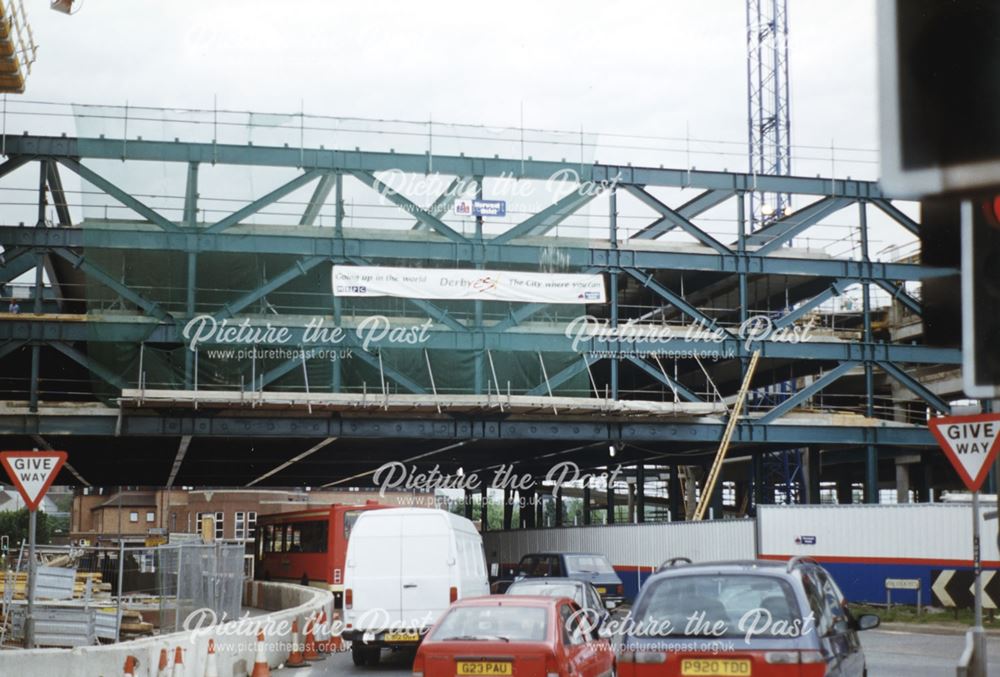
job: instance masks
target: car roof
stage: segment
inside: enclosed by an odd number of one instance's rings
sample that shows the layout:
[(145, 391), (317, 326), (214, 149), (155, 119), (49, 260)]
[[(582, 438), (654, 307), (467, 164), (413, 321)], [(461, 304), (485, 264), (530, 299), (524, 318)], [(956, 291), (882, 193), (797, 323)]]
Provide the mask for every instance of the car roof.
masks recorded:
[(510, 606), (552, 607), (562, 600), (573, 601), (566, 597), (561, 597), (526, 595), (492, 595), (488, 596), (460, 599), (452, 604), (452, 608), (461, 607)]
[[(788, 563), (783, 561), (771, 560), (727, 560), (720, 561), (689, 563), (682, 563), (656, 571), (651, 578), (656, 578), (699, 573), (743, 574), (748, 573), (763, 573), (769, 575), (786, 574)], [(803, 563), (799, 566), (808, 566), (812, 563)]]
[(524, 584), (536, 585), (548, 585), (552, 584), (582, 586), (590, 584), (588, 582), (566, 577), (529, 577), (511, 583), (511, 587)]

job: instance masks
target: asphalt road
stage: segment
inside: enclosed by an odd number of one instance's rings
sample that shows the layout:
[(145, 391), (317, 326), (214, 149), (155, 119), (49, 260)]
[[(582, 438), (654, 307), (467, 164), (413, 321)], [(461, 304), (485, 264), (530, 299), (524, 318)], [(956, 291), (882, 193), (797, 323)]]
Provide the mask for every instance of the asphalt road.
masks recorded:
[[(950, 677), (954, 675), (956, 662), (964, 647), (964, 636), (931, 634), (890, 630), (875, 630), (861, 633), (871, 677)], [(412, 653), (391, 653), (383, 651), (381, 664), (376, 668), (358, 668), (353, 665), (349, 653), (342, 653), (328, 657), (305, 668), (292, 669), (288, 668), (272, 672), (272, 674), (302, 677), (316, 677), (329, 675), (366, 677), (410, 677)], [(989, 638), (988, 643), (988, 653), (991, 669), (1000, 670), (1000, 638)]]

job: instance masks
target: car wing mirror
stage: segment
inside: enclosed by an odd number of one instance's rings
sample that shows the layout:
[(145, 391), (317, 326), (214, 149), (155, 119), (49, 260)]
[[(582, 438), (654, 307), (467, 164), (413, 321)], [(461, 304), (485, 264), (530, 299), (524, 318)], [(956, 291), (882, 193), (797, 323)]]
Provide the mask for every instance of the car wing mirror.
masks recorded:
[(879, 616), (874, 614), (862, 614), (857, 620), (857, 628), (862, 631), (872, 629), (879, 627), (881, 620)]

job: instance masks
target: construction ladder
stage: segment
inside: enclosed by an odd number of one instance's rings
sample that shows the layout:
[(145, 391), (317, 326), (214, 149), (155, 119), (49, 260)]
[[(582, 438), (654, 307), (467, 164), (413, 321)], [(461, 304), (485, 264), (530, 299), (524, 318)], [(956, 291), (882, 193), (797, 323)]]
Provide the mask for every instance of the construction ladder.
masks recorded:
[(716, 456), (701, 493), (697, 507), (692, 520), (697, 521), (703, 520), (707, 510), (721, 471), (735, 427), (741, 414), (760, 355), (760, 351), (756, 350), (752, 355), (742, 384), (731, 412)]

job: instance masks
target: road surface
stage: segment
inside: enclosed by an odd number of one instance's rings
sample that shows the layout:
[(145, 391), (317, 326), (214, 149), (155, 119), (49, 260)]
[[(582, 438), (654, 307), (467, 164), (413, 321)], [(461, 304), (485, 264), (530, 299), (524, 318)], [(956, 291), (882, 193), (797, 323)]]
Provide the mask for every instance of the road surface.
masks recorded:
[[(942, 677), (954, 675), (956, 662), (964, 647), (964, 635), (946, 635), (890, 630), (871, 630), (861, 634), (871, 677)], [(305, 668), (272, 671), (272, 674), (302, 677), (317, 677), (330, 675), (360, 677), (410, 677), (412, 654), (383, 652), (381, 664), (376, 668), (358, 668), (353, 665), (349, 653), (336, 654)], [(1000, 638), (991, 637), (988, 641), (988, 654), (991, 668), (1000, 670)]]

